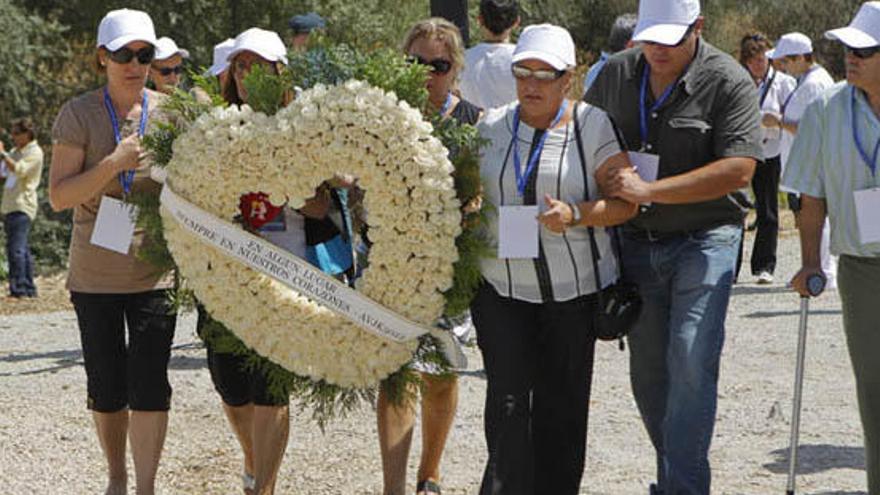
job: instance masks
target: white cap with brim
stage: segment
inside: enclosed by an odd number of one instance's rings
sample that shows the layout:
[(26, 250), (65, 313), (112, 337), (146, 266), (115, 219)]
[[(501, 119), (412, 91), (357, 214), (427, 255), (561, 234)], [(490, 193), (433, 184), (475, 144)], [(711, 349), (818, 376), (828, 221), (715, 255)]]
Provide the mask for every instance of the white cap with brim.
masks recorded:
[(699, 0), (641, 0), (639, 4), (638, 20), (632, 40), (636, 42), (649, 42), (667, 45), (674, 45), (680, 42), (690, 26), (699, 18), (701, 10)]
[(852, 48), (867, 48), (880, 46), (880, 1), (870, 1), (863, 4), (849, 26), (827, 31), (824, 36), (829, 39), (835, 39)]
[(160, 37), (156, 43), (156, 49), (155, 60), (165, 60), (179, 54), (182, 58), (189, 58), (190, 54), (187, 50), (178, 47), (175, 41), (169, 37)]
[(235, 56), (244, 51), (250, 51), (258, 55), (269, 62), (276, 62), (280, 61), (286, 65), (288, 63), (286, 47), (278, 34), (272, 31), (269, 31), (258, 28), (251, 28), (241, 33), (235, 38), (233, 46), (227, 56), (227, 61), (231, 61)]
[(526, 27), (521, 33), (512, 56), (512, 63), (517, 63), (521, 61), (531, 59), (543, 61), (557, 70), (563, 70), (576, 66), (575, 48), (573, 40), (569, 32), (564, 28), (549, 24), (540, 24)]
[(100, 22), (98, 30), (97, 45), (111, 51), (115, 51), (134, 41), (142, 41), (155, 46), (157, 42), (153, 22), (147, 13), (138, 10), (118, 9), (107, 13)]
[(229, 38), (213, 47), (213, 58), (212, 65), (208, 70), (209, 73), (214, 76), (218, 76), (229, 68), (229, 64), (228, 57), (233, 48), (235, 40), (231, 38)]
[(783, 35), (778, 41), (775, 48), (767, 53), (767, 57), (771, 59), (780, 59), (787, 56), (802, 55), (813, 53), (812, 43), (809, 37), (799, 32), (793, 32)]

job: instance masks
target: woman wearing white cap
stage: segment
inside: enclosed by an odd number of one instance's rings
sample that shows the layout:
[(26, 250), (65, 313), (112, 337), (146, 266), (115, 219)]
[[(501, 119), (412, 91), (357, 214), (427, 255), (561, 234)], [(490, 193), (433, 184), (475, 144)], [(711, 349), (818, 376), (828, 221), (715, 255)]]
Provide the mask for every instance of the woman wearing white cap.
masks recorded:
[(174, 40), (168, 37), (162, 37), (157, 40), (155, 57), (150, 69), (149, 78), (157, 91), (167, 94), (171, 94), (180, 83), (183, 70), (183, 60), (189, 58), (189, 51), (178, 47)]
[[(429, 71), (426, 83), (429, 109), (444, 118), (449, 118), (461, 124), (475, 125), (483, 110), (458, 96), (455, 91), (464, 62), (464, 46), (459, 29), (447, 19), (430, 18), (418, 22), (409, 29), (402, 48), (412, 62), (427, 66)], [(421, 372), (423, 384), (420, 388), (422, 421), (422, 453), (418, 469), (416, 491), (418, 495), (436, 495), (440, 493), (440, 465), (447, 438), (453, 423), (458, 403), (458, 380), (455, 374), (441, 374), (422, 363), (416, 363), (414, 367)], [(404, 494), (406, 485), (406, 473), (415, 417), (413, 404), (393, 405), (389, 400), (386, 388), (387, 382), (380, 386), (377, 408), (378, 431), (382, 458), (384, 495)]]
[[(498, 246), (498, 256), (483, 260), (481, 270), (484, 281), (471, 307), (488, 379), (485, 426), (489, 455), (480, 494), (578, 494), (584, 467), (588, 408), (596, 334), (593, 325), (598, 285), (606, 286), (617, 278), (617, 268), (609, 237), (603, 228), (594, 230), (598, 261), (594, 264), (589, 227), (617, 225), (634, 216), (637, 206), (622, 201), (601, 198), (592, 174), (605, 162), (630, 166), (617, 139), (615, 129), (605, 112), (587, 104), (577, 104), (566, 97), (572, 85), (576, 51), (570, 34), (561, 27), (545, 24), (528, 27), (522, 32), (513, 55), (512, 73), (516, 79), (518, 102), (489, 111), (477, 128), (489, 142), (480, 161), (485, 200), (493, 204), (488, 233)], [(598, 265), (600, 285), (593, 267)]]
[[(88, 384), (88, 407), (92, 410), (99, 441), (108, 463), (108, 485), (105, 494), (126, 494), (126, 437), (130, 438), (138, 494), (152, 494), (165, 437), (171, 394), (167, 370), (176, 319), (165, 291), (174, 284), (136, 256), (145, 234), (134, 226), (126, 209), (118, 199), (130, 193), (159, 193), (158, 185), (149, 178), (149, 167), (141, 164), (142, 152), (140, 140), (163, 95), (145, 89), (147, 73), (154, 56), (156, 39), (151, 19), (145, 12), (123, 9), (110, 12), (103, 18), (98, 29), (97, 60), (107, 80), (106, 86), (78, 96), (64, 104), (54, 124), (49, 195), (54, 210), (75, 209), (67, 284), (78, 319)], [(125, 335), (126, 323), (129, 331), (127, 346)]]
[[(215, 388), (223, 400), (223, 407), (244, 453), (245, 473), (243, 478), (245, 494), (273, 494), (275, 485), (289, 434), (289, 398), (271, 393), (264, 373), (246, 368), (247, 359), (238, 355), (216, 351), (208, 338), (208, 365)], [(228, 103), (239, 105), (248, 103), (248, 94), (243, 81), (255, 65), (262, 65), (267, 71), (279, 73), (287, 63), (286, 49), (278, 34), (253, 27), (238, 35), (226, 52), (228, 70), (216, 61), (211, 72), (228, 73), (221, 87), (221, 93)], [(297, 211), (284, 207), (276, 217), (262, 226), (245, 217), (244, 210), (242, 221), (272, 242), (303, 258), (308, 258), (308, 218), (325, 218), (330, 202), (323, 195), (321, 200), (309, 200), (304, 207)], [(200, 332), (213, 323), (204, 308), (199, 308), (198, 328)], [(259, 193), (248, 195), (247, 204), (269, 200)], [(222, 43), (215, 47), (215, 54), (226, 49)], [(292, 100), (292, 95), (285, 95), (285, 104)]]

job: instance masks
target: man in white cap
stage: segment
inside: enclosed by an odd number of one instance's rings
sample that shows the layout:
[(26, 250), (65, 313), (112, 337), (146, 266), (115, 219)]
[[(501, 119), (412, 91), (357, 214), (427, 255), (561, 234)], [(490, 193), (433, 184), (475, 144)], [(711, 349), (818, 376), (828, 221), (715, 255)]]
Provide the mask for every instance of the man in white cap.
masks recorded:
[(657, 484), (650, 489), (659, 494), (710, 494), (710, 473), (708, 454), (715, 420), (718, 375), (726, 315), (747, 205), (743, 189), (748, 186), (762, 153), (757, 90), (747, 71), (732, 58), (701, 39), (703, 23), (698, 0), (641, 0), (634, 39), (640, 46), (611, 56), (584, 99), (606, 110), (621, 130), (635, 168), (603, 167), (596, 175), (604, 194), (642, 205), (638, 215), (622, 227), (624, 275), (638, 286), (644, 305), (638, 322), (629, 335), (631, 380), (636, 401), (657, 455)]
[[(798, 130), (798, 124), (808, 105), (835, 83), (827, 71), (815, 61), (811, 39), (802, 33), (794, 32), (783, 35), (778, 42), (776, 48), (767, 53), (769, 59), (775, 60), (783, 71), (797, 79), (797, 86), (784, 103), (781, 110), (781, 118), (770, 114), (764, 114), (761, 124), (770, 129), (781, 129), (782, 135), (780, 154), (783, 171), (789, 162), (789, 152)], [(836, 288), (836, 257), (830, 254), (829, 248), (830, 240), (828, 233), (830, 229), (826, 226), (822, 241), (821, 262), (827, 282), (826, 288), (832, 289)], [(796, 191), (792, 191), (783, 186), (788, 193), (789, 204), (799, 221), (800, 201)]]
[(830, 218), (831, 251), (840, 256), (838, 268), (838, 287), (843, 309), (843, 323), (856, 380), (857, 394), (863, 428), (869, 495), (880, 495), (880, 362), (875, 355), (880, 347), (880, 309), (877, 295), (880, 291), (880, 179), (877, 168), (880, 158), (880, 1), (871, 1), (863, 4), (849, 26), (825, 32), (826, 37), (840, 41), (846, 49), (846, 84), (837, 85), (823, 93), (808, 107), (800, 122), (797, 135), (783, 179), (783, 184), (802, 193), (802, 207), (799, 225), (803, 266), (791, 283), (802, 296), (809, 296), (805, 282), (810, 276), (820, 273), (820, 240), (826, 215)]
[(181, 81), (181, 74), (183, 71), (183, 60), (189, 58), (189, 51), (178, 47), (174, 40), (168, 37), (162, 37), (157, 40), (155, 57), (151, 65), (149, 73), (149, 79), (153, 84), (157, 91), (168, 94), (172, 93)]

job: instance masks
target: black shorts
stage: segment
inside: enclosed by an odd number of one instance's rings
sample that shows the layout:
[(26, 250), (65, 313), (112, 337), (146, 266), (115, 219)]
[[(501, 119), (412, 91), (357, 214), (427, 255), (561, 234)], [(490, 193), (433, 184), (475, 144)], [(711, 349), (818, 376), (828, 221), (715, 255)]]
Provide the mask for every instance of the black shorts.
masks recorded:
[[(247, 367), (247, 356), (231, 353), (217, 352), (213, 349), (210, 341), (206, 341), (207, 361), (213, 383), (223, 402), (229, 406), (236, 407), (252, 404), (260, 406), (284, 406), (289, 404), (289, 398), (286, 394), (281, 396), (276, 396), (268, 391), (268, 381), (264, 373), (258, 370)], [(197, 307), (198, 313), (197, 330), (201, 337), (206, 325), (215, 322), (200, 303)]]
[[(168, 379), (167, 370), (176, 323), (176, 317), (165, 289), (139, 293), (123, 294), (100, 294), (71, 292), (71, 301), (77, 314), (87, 377), (88, 408), (95, 411), (109, 413), (128, 408), (139, 411), (169, 411), (172, 391)], [(125, 330), (128, 326), (128, 344), (126, 345)]]

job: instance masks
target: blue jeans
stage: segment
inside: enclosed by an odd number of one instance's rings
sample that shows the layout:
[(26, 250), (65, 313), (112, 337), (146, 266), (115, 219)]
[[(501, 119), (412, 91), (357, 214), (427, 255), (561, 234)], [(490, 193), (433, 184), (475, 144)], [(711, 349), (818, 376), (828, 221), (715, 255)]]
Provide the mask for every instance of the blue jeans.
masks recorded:
[(33, 258), (28, 243), (28, 236), (32, 220), (23, 212), (17, 211), (6, 214), (4, 220), (4, 228), (7, 242), (6, 250), (9, 267), (9, 286), (11, 295), (21, 297), (36, 297), (36, 289), (33, 279)]
[(632, 388), (642, 418), (656, 451), (659, 492), (665, 495), (691, 494), (709, 495), (711, 479), (708, 452), (714, 428), (720, 356), (724, 339), (724, 326), (742, 230), (737, 224), (724, 226), (668, 237), (653, 241), (624, 235), (622, 257), (627, 278), (638, 285), (643, 301), (643, 309), (638, 323), (628, 338), (631, 354), (630, 367)]

